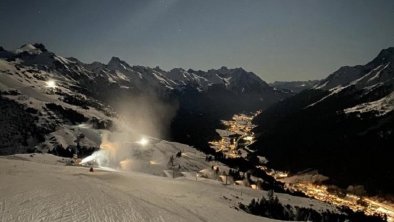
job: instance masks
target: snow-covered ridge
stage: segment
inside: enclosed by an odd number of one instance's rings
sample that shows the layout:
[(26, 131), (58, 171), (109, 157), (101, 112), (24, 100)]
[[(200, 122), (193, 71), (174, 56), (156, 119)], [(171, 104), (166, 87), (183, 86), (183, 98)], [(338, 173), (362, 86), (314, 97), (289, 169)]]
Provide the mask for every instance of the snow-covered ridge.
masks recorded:
[(74, 58), (65, 58), (57, 55), (47, 50), (43, 44), (36, 43), (34, 44), (26, 44), (22, 46), (14, 51), (1, 51), (0, 55), (0, 59), (14, 60), (23, 65), (34, 66), (38, 65), (44, 68), (48, 68), (58, 70), (62, 75), (67, 74), (71, 79), (78, 80), (82, 77), (90, 79), (101, 78), (105, 79), (110, 83), (118, 83), (129, 88), (136, 88), (143, 89), (147, 87), (157, 89), (158, 87), (167, 90), (178, 89), (188, 85), (192, 86), (201, 91), (207, 90), (210, 86), (221, 85), (228, 89), (242, 94), (245, 90), (260, 91), (269, 90), (273, 91), (273, 89), (255, 74), (244, 70), (242, 68), (230, 69), (223, 67), (217, 70), (213, 69), (206, 71), (185, 70), (178, 68), (168, 71), (163, 70), (158, 67), (154, 68), (139, 66), (131, 66), (126, 62), (117, 57), (112, 57), (108, 64), (103, 64), (98, 62), (94, 62), (90, 64), (83, 63)]
[[(332, 97), (340, 94), (355, 93), (354, 98), (366, 97), (362, 103), (355, 106), (344, 109), (345, 113), (360, 112), (377, 111), (378, 115), (384, 115), (388, 113), (393, 109), (391, 103), (391, 94), (386, 90), (393, 91), (394, 87), (394, 48), (389, 48), (381, 51), (376, 58), (364, 66), (360, 65), (351, 67), (348, 66), (342, 67), (337, 71), (327, 77), (318, 84), (314, 86), (314, 89), (319, 90), (325, 90), (330, 93), (317, 101), (305, 107), (307, 108), (312, 107)], [(371, 99), (366, 98), (371, 96)]]
[(364, 65), (349, 66), (345, 66), (340, 68), (336, 71), (328, 76), (327, 78), (323, 80), (318, 84), (313, 87), (317, 89), (322, 89), (326, 90), (340, 86), (345, 86), (364, 76), (369, 74), (373, 72), (377, 75), (373, 79), (371, 75), (371, 80), (376, 80), (381, 74), (379, 73), (386, 69), (387, 71), (392, 73), (393, 69), (394, 57), (394, 47), (389, 47), (389, 48), (381, 50), (377, 57), (370, 62)]
[(32, 44), (28, 43), (28, 44), (23, 45), (19, 48), (15, 50), (15, 53), (19, 54), (22, 53), (27, 53), (32, 55), (37, 54), (41, 54), (39, 53), (45, 52), (47, 51), (44, 45), (39, 43), (36, 43)]

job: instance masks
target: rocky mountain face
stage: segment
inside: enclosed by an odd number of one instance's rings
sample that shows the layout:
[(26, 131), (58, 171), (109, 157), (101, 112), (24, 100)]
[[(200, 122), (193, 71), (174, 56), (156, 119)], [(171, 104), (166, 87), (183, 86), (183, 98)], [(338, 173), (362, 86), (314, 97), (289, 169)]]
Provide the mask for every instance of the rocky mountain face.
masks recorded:
[(354, 184), (362, 184), (370, 192), (374, 193), (385, 192), (391, 192), (394, 185), (394, 167), (391, 163), (394, 140), (394, 48), (389, 48), (381, 51), (377, 57), (367, 64), (350, 67), (343, 67), (327, 77), (311, 89), (303, 91), (293, 97), (284, 100), (272, 106), (262, 113), (254, 122), (260, 126), (254, 130), (258, 136), (258, 141), (252, 146), (261, 154), (266, 155), (273, 167), (294, 171), (310, 168), (318, 169), (322, 173), (331, 177), (336, 183), (345, 187)]
[[(245, 71), (241, 68), (231, 69), (224, 67), (217, 70), (201, 71), (178, 69), (166, 71), (156, 67), (132, 66), (119, 58), (114, 57), (106, 64), (95, 62), (88, 64), (82, 62), (75, 58), (66, 58), (58, 55), (46, 49), (43, 44), (26, 44), (13, 51), (0, 48), (0, 82), (2, 114), (0, 121), (5, 130), (1, 130), (2, 145), (0, 149), (1, 154), (39, 150), (52, 150), (56, 146), (61, 145), (65, 148), (78, 139), (77, 132), (84, 130), (74, 128), (79, 124), (92, 123), (95, 127), (110, 128), (112, 122), (119, 119), (119, 107), (123, 104), (129, 104), (127, 110), (136, 110), (141, 109), (142, 98), (148, 98), (155, 103), (165, 104), (172, 107), (174, 118), (168, 122), (169, 132), (166, 139), (171, 139), (198, 146), (203, 147), (207, 141), (215, 135), (214, 129), (219, 125), (219, 120), (231, 115), (236, 112), (253, 111), (266, 107), (292, 94), (276, 90), (270, 86), (253, 73)], [(144, 112), (153, 113), (160, 118), (168, 114), (155, 106), (150, 106)], [(49, 135), (60, 129), (64, 135), (73, 135), (66, 139), (60, 139)], [(88, 147), (94, 147), (93, 138), (86, 143), (82, 145)], [(18, 121), (18, 127), (12, 126)], [(152, 120), (153, 127), (157, 123)]]

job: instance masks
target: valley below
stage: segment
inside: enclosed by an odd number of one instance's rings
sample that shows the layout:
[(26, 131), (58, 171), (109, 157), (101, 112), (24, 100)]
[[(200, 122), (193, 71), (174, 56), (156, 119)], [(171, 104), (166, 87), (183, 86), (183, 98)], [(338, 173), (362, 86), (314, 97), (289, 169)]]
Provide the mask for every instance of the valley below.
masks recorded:
[[(283, 171), (273, 169), (268, 167), (268, 160), (264, 157), (258, 156), (259, 163), (258, 168), (262, 169), (269, 175), (275, 178), (278, 182), (282, 182), (286, 189), (302, 193), (311, 198), (341, 207), (348, 207), (354, 211), (361, 211), (368, 215), (386, 215), (389, 222), (394, 221), (394, 203), (382, 197), (363, 195), (358, 195), (345, 192), (337, 188), (330, 189), (334, 184), (328, 184), (324, 182), (329, 178), (319, 174), (316, 170), (311, 170), (304, 172), (293, 174)], [(237, 114), (233, 116), (231, 120), (222, 121), (225, 129), (216, 130), (221, 137), (220, 140), (210, 142), (210, 144), (217, 152), (221, 152), (228, 158), (246, 158), (255, 152), (247, 147), (252, 144), (256, 139), (253, 130), (255, 126), (252, 122), (253, 118), (261, 113), (259, 112), (247, 115), (243, 114)], [(256, 188), (254, 185), (252, 188)]]

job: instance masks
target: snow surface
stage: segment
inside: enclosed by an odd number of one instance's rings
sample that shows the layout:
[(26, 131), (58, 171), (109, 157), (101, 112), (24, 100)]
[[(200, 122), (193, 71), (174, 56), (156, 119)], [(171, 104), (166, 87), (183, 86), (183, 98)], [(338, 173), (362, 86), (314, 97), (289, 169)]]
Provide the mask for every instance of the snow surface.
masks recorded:
[(1, 221), (243, 221), (270, 221), (272, 220), (254, 216), (237, 210), (232, 207), (239, 201), (249, 200), (253, 197), (262, 193), (247, 188), (231, 186), (224, 186), (213, 182), (200, 179), (195, 181), (184, 178), (172, 179), (131, 172), (113, 172), (100, 170), (90, 173), (87, 168), (61, 165), (61, 158), (46, 154), (35, 154), (31, 155), (17, 155), (0, 158), (0, 214)]
[[(0, 221), (7, 221), (230, 221), (276, 221), (248, 214), (236, 208), (239, 202), (248, 203), (253, 198), (259, 198), (266, 192), (235, 185), (224, 185), (217, 181), (202, 178), (186, 177), (170, 178), (135, 172), (125, 171), (109, 171), (98, 169), (91, 173), (88, 168), (73, 166), (65, 166), (66, 159), (48, 154), (16, 154), (18, 155), (0, 157)], [(278, 194), (280, 201), (295, 206), (313, 207), (317, 209), (326, 209), (330, 206), (314, 200), (282, 194)]]

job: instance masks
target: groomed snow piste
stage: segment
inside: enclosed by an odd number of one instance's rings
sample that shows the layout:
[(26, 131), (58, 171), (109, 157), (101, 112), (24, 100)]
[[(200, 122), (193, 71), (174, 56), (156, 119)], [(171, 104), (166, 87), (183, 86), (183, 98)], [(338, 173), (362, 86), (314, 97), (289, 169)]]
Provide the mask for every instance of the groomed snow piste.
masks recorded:
[[(231, 185), (224, 185), (217, 181), (200, 178), (186, 177), (170, 178), (135, 172), (106, 171), (97, 169), (92, 174), (87, 167), (65, 166), (63, 158), (47, 154), (19, 154), (11, 156), (0, 157), (0, 221), (238, 221), (274, 221), (269, 219), (251, 215), (235, 208), (239, 202), (248, 203), (253, 198), (260, 198), (265, 191), (252, 190), (246, 187)], [(300, 206), (315, 206), (316, 208), (327, 207), (326, 205), (313, 200), (279, 194), (280, 201)]]

